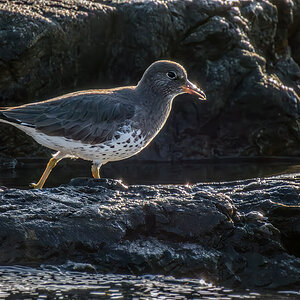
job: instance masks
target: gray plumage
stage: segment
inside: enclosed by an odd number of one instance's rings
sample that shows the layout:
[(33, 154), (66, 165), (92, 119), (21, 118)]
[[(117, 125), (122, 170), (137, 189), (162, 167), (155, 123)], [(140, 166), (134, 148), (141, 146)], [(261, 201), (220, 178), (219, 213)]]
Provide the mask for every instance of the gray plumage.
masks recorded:
[(60, 136), (87, 144), (94, 144), (101, 143), (110, 139), (119, 126), (134, 116), (135, 112), (135, 107), (133, 103), (123, 103), (127, 95), (132, 93), (132, 89), (125, 89), (121, 90), (113, 91), (104, 94), (101, 90), (93, 90), (73, 93), (48, 101), (31, 104), (9, 109), (1, 112), (5, 120), (22, 126), (34, 128), (38, 131), (50, 136)]

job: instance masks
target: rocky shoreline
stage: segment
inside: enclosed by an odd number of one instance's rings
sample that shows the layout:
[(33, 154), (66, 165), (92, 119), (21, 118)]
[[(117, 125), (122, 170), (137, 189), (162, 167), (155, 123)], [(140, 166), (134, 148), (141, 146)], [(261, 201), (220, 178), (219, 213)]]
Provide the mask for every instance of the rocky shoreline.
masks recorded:
[(185, 277), (203, 278), (214, 283), (232, 287), (276, 289), (283, 288), (299, 288), (300, 284), (299, 205), (299, 175), (221, 183), (186, 185), (124, 186), (120, 181), (105, 179), (101, 180), (78, 178), (63, 186), (40, 190), (29, 190), (7, 189), (0, 193), (0, 264), (20, 264), (25, 265), (54, 264), (62, 264), (69, 260), (92, 265), (99, 272), (134, 274), (161, 274)]

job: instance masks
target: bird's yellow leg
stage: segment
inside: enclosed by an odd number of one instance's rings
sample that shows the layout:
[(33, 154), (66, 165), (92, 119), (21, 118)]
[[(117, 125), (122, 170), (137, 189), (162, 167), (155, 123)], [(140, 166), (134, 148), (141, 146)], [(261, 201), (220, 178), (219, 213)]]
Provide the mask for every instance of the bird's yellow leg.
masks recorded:
[(55, 167), (59, 160), (58, 160), (54, 157), (50, 159), (44, 172), (37, 184), (32, 183), (31, 186), (31, 187), (36, 189), (40, 189), (44, 186), (45, 182), (47, 179), (53, 168)]
[(49, 161), (46, 168), (37, 184), (32, 183), (31, 185), (30, 183), (30, 187), (37, 189), (41, 189), (44, 185), (48, 177), (52, 170), (62, 158), (66, 157), (68, 157), (60, 152), (57, 152)]
[(95, 163), (95, 161), (92, 165), (91, 170), (93, 178), (95, 178), (99, 179), (100, 177), (100, 170), (101, 164), (99, 163)]

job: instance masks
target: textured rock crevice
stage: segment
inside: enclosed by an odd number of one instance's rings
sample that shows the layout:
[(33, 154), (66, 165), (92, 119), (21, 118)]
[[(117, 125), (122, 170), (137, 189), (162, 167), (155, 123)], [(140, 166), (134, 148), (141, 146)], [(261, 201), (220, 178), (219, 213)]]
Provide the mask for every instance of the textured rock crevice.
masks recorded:
[[(290, 1), (187, 1), (165, 2), (105, 1), (93, 2), (45, 1), (34, 4), (28, 0), (6, 2), (2, 0), (0, 4), (2, 46), (0, 52), (0, 105), (14, 105), (43, 99), (80, 89), (135, 84), (149, 64), (158, 59), (173, 59), (185, 65), (191, 79), (199, 83), (208, 95), (208, 103), (199, 103), (191, 97), (184, 95), (175, 100), (173, 111), (164, 129), (148, 148), (139, 155), (137, 159), (160, 160), (177, 160), (221, 157), (260, 156), (299, 156), (299, 86), (300, 82), (299, 55), (299, 36), (300, 4), (298, 0)], [(43, 156), (49, 152), (6, 125), (0, 125), (2, 152), (18, 156)]]

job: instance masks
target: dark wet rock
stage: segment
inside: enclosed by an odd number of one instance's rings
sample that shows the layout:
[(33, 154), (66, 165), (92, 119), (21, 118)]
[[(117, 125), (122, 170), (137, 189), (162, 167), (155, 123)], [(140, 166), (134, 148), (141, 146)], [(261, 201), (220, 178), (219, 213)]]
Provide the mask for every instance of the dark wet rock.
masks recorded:
[[(299, 100), (300, 68), (299, 47), (300, 1), (259, 0), (251, 1), (145, 1), (80, 1), (48, 1), (33, 2), (29, 0), (10, 1), (0, 0), (1, 49), (0, 54), (0, 105), (13, 105), (40, 100), (78, 89), (136, 84), (145, 69), (153, 61), (164, 58), (179, 61), (187, 68), (190, 78), (200, 84), (208, 95), (208, 101), (199, 103), (190, 96), (181, 96), (175, 101), (173, 111), (164, 129), (148, 148), (137, 158), (142, 159), (163, 160), (197, 159), (230, 156), (298, 156), (300, 147), (299, 132)], [(4, 152), (20, 156), (33, 155), (39, 156), (49, 154), (47, 150), (36, 145), (22, 134), (6, 125), (1, 125), (0, 144), (5, 146)]]
[(4, 186), (0, 186), (0, 192), (4, 192), (3, 191), (8, 189), (8, 188)]
[(84, 265), (88, 263), (101, 272), (144, 274), (150, 273), (189, 277), (202, 278), (222, 285), (235, 287), (280, 288), (296, 288), (300, 286), (300, 250), (298, 241), (300, 240), (299, 219), (299, 176), (273, 178), (210, 184), (153, 186), (124, 186), (118, 181), (79, 178), (62, 187), (39, 190), (24, 190), (10, 189), (0, 193), (0, 264), (64, 264), (70, 260)]
[(67, 187), (69, 186), (80, 187), (84, 186), (88, 188), (86, 189), (95, 188), (99, 188), (99, 186), (102, 186), (109, 189), (116, 190), (125, 190), (129, 188), (127, 186), (123, 184), (121, 180), (107, 179), (81, 178), (73, 178), (68, 185), (64, 185)]

